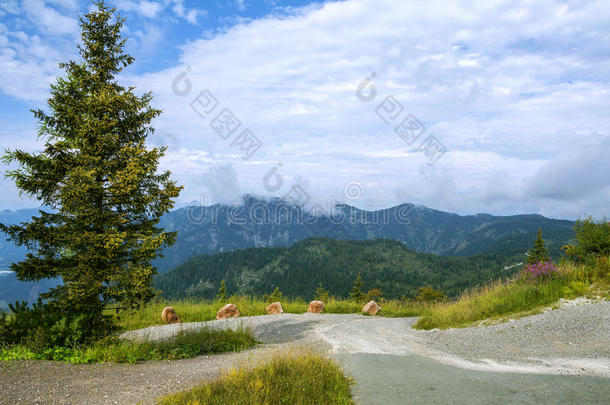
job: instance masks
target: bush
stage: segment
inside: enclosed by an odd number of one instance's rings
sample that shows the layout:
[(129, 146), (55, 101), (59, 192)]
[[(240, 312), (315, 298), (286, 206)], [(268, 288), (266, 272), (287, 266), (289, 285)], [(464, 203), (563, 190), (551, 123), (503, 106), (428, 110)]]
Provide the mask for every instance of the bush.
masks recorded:
[(604, 219), (598, 223), (590, 217), (583, 220), (576, 221), (575, 228), (575, 234), (576, 244), (565, 245), (563, 248), (567, 256), (571, 259), (581, 262), (600, 256), (602, 257), (610, 255), (610, 222)]
[(380, 289), (376, 288), (372, 289), (370, 289), (365, 295), (365, 301), (372, 301), (381, 302), (383, 299), (383, 293)]
[(443, 302), (447, 300), (447, 296), (445, 292), (441, 290), (437, 290), (429, 286), (424, 286), (419, 288), (418, 293), (415, 299), (422, 302)]
[(314, 299), (326, 303), (330, 300), (330, 296), (329, 292), (325, 289), (322, 283), (319, 283), (319, 284), (314, 294)]
[(276, 287), (272, 293), (268, 298), (268, 302), (278, 302), (283, 300), (283, 295), (279, 288), (280, 287)]
[(10, 314), (4, 313), (0, 316), (0, 344), (15, 344), (24, 345), (36, 351), (57, 346), (64, 346), (71, 347), (82, 344), (89, 344), (115, 331), (107, 316), (104, 330), (94, 330), (90, 328), (92, 321), (92, 315), (81, 313), (70, 314), (51, 305), (43, 304), (40, 300), (30, 308), (26, 302), (17, 302), (13, 304), (9, 304)]

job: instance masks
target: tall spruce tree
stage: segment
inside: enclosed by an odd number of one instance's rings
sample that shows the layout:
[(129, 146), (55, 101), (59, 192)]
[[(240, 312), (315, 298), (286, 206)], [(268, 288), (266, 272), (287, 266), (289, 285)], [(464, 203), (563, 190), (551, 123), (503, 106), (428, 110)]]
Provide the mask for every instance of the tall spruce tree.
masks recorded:
[(125, 41), (120, 32), (124, 20), (115, 17), (116, 10), (106, 7), (103, 1), (94, 2), (95, 9), (80, 19), (82, 43), (78, 47), (82, 62), (70, 61), (59, 65), (67, 74), (51, 86), (48, 111), (32, 110), (39, 123), (39, 138), (45, 139), (44, 151), (30, 154), (21, 150), (6, 151), (2, 161), (19, 167), (6, 173), (12, 179), (21, 193), (40, 200), (44, 208), (31, 221), (17, 225), (0, 227), (16, 244), (28, 246), (30, 252), (25, 260), (10, 266), (20, 280), (34, 280), (61, 277), (63, 284), (42, 296), (50, 308), (68, 313), (84, 313), (90, 316), (89, 327), (93, 330), (104, 326), (103, 310), (110, 306), (120, 308), (133, 307), (156, 296), (151, 280), (156, 272), (150, 261), (159, 256), (162, 248), (175, 242), (175, 234), (166, 232), (157, 226), (161, 216), (170, 210), (181, 189), (170, 177), (170, 172), (158, 172), (158, 163), (166, 148), (147, 148), (144, 142), (153, 129), (149, 123), (162, 112), (150, 106), (151, 92), (136, 96), (133, 87), (126, 88), (117, 84), (116, 75), (133, 62), (133, 58), (124, 52)]
[(549, 257), (549, 253), (545, 245), (545, 243), (542, 237), (542, 232), (540, 228), (538, 228), (537, 236), (533, 246), (528, 252), (527, 263), (530, 264), (535, 264), (535, 263), (547, 261)]

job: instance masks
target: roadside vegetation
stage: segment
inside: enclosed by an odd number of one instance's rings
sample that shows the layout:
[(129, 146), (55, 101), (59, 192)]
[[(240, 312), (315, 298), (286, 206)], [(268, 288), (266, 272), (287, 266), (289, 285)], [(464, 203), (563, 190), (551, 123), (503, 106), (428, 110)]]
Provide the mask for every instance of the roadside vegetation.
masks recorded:
[(444, 303), (438, 303), (425, 309), (414, 327), (420, 329), (446, 328), (468, 326), (484, 321), (491, 322), (538, 313), (545, 307), (557, 303), (561, 298), (570, 299), (579, 297), (598, 298), (610, 298), (610, 222), (605, 221), (597, 222), (589, 218), (576, 223), (576, 243), (564, 246), (566, 256), (557, 265), (547, 255), (540, 232), (529, 255), (528, 263), (518, 275), (508, 280), (499, 280), (481, 288), (465, 292), (457, 300)]
[(293, 354), (289, 353), (279, 353), (270, 360), (256, 367), (230, 371), (225, 376), (213, 381), (183, 392), (166, 396), (159, 399), (159, 405), (216, 404), (238, 405), (244, 404), (353, 404), (350, 388), (353, 383), (351, 379), (345, 376), (339, 366), (325, 356), (312, 353)]
[(182, 331), (175, 337), (166, 341), (156, 342), (122, 340), (114, 337), (101, 340), (89, 346), (66, 347), (62, 346), (46, 347), (36, 347), (29, 344), (7, 345), (0, 348), (0, 361), (23, 360), (48, 360), (61, 361), (76, 364), (99, 362), (133, 363), (152, 360), (173, 360), (193, 357), (205, 354), (211, 354), (243, 350), (254, 346), (256, 342), (251, 333), (246, 329), (230, 330), (219, 330), (203, 329), (196, 331)]

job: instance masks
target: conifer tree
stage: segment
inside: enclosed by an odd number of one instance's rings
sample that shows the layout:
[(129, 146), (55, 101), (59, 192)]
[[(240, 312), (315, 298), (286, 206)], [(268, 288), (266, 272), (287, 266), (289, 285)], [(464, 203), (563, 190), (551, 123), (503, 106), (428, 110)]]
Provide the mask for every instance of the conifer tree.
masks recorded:
[(542, 237), (542, 232), (540, 228), (538, 228), (537, 236), (533, 246), (528, 252), (527, 263), (530, 264), (535, 264), (535, 263), (547, 261), (549, 257), (549, 253), (545, 245), (545, 243)]
[(320, 281), (317, 288), (314, 293), (314, 298), (323, 302), (327, 303), (329, 300), (329, 293), (324, 287), (322, 283)]
[(358, 274), (355, 280), (350, 293), (350, 297), (353, 301), (357, 302), (361, 302), (365, 299), (365, 295), (363, 292), (363, 283), (360, 272)]
[(268, 296), (268, 301), (271, 302), (277, 302), (282, 300), (283, 298), (283, 294), (280, 290), (279, 287), (276, 287), (270, 296)]
[(6, 164), (15, 164), (18, 168), (7, 172), (21, 193), (39, 200), (43, 207), (31, 221), (11, 226), (0, 225), (0, 229), (15, 243), (30, 248), (26, 259), (10, 266), (19, 279), (27, 281), (61, 277), (63, 284), (41, 296), (47, 301), (47, 308), (90, 315), (89, 326), (92, 330), (104, 327), (103, 310), (110, 306), (118, 308), (133, 307), (157, 295), (151, 281), (157, 270), (150, 264), (163, 248), (173, 243), (176, 234), (165, 232), (157, 226), (161, 216), (170, 210), (181, 189), (170, 177), (170, 172), (158, 172), (158, 164), (166, 148), (147, 148), (144, 141), (153, 131), (150, 122), (162, 112), (150, 106), (151, 92), (137, 97), (133, 87), (124, 88), (117, 83), (117, 74), (135, 60), (124, 51), (125, 40), (120, 33), (124, 20), (114, 18), (116, 11), (105, 6), (103, 1), (97, 1), (93, 10), (80, 19), (82, 45), (78, 46), (81, 61), (70, 61), (59, 65), (67, 73), (51, 86), (47, 112), (39, 109), (32, 112), (39, 123), (38, 136), (46, 141), (41, 153), (31, 153), (20, 150), (7, 150), (3, 158)]
[(226, 288), (226, 284), (224, 278), (220, 283), (220, 287), (217, 296), (216, 296), (218, 300), (226, 300), (227, 296)]

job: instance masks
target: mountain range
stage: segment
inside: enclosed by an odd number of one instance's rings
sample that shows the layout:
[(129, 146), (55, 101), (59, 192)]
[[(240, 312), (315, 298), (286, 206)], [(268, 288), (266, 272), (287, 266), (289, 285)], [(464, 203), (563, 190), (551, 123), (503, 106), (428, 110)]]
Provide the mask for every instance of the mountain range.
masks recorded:
[(161, 225), (167, 230), (178, 230), (177, 243), (163, 252), (164, 257), (156, 262), (161, 274), (197, 255), (228, 251), (250, 247), (266, 247), (289, 246), (300, 240), (312, 237), (324, 237), (347, 240), (368, 240), (383, 238), (402, 242), (410, 249), (424, 253), (433, 253), (446, 256), (466, 256), (482, 253), (495, 253), (509, 256), (526, 253), (536, 236), (537, 229), (541, 228), (551, 255), (560, 256), (560, 247), (574, 237), (574, 221), (552, 219), (539, 215), (494, 216), (487, 214), (468, 215), (464, 216), (409, 204), (403, 204), (385, 210), (367, 211), (344, 204), (339, 204), (326, 212), (318, 213), (303, 210), (280, 199), (262, 200), (246, 195), (241, 205), (216, 205), (200, 207), (186, 207), (173, 211), (162, 218)]
[[(362, 210), (346, 204), (338, 204), (326, 210), (308, 211), (277, 198), (265, 200), (246, 195), (240, 204), (183, 207), (170, 212), (161, 218), (160, 225), (169, 231), (178, 231), (177, 243), (163, 251), (163, 256), (154, 262), (162, 274), (196, 256), (230, 251), (254, 247), (288, 247), (303, 239), (320, 237), (342, 240), (372, 240), (381, 238), (401, 242), (407, 248), (414, 251), (445, 256), (469, 256), (479, 254), (496, 254), (516, 260), (524, 255), (531, 245), (538, 228), (542, 229), (544, 238), (551, 254), (555, 257), (560, 256), (560, 247), (573, 238), (574, 221), (552, 219), (539, 215), (496, 216), (488, 214), (460, 215), (406, 203), (387, 209), (372, 211)], [(31, 285), (29, 289), (8, 287), (9, 282), (18, 283), (14, 275), (9, 274), (0, 279), (0, 301), (10, 302), (15, 299), (26, 299), (52, 285)], [(0, 238), (0, 270), (8, 270), (11, 263), (21, 260), (25, 255), (26, 249)], [(22, 222), (37, 214), (38, 209), (24, 209), (15, 211), (0, 211), (0, 223), (11, 224)], [(19, 290), (20, 294), (10, 293)]]

